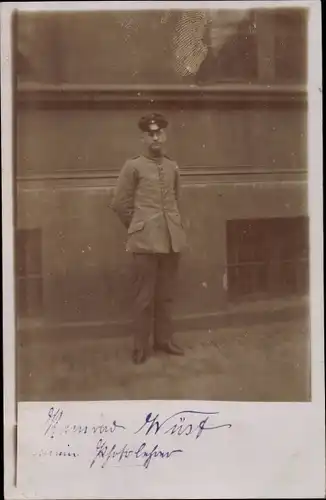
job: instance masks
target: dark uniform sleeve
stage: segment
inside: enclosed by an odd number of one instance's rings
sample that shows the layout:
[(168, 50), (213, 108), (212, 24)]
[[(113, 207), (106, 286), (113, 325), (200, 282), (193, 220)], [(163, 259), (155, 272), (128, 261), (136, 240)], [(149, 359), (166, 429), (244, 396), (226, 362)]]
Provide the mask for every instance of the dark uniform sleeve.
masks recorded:
[(133, 164), (127, 161), (121, 170), (118, 180), (116, 188), (114, 192), (113, 199), (111, 204), (111, 208), (115, 211), (119, 218), (126, 228), (128, 228), (130, 224), (133, 215), (134, 207), (134, 195), (136, 187), (137, 173), (135, 168)]
[(181, 183), (180, 174), (179, 168), (177, 164), (175, 166), (175, 194), (177, 202), (179, 202), (180, 198)]

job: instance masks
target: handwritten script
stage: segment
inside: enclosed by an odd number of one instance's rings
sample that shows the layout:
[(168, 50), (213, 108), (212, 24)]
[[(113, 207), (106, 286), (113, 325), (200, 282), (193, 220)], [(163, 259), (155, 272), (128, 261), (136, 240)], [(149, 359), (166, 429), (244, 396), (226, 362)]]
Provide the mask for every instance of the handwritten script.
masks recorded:
[(44, 446), (34, 452), (34, 456), (45, 458), (50, 457), (57, 459), (76, 460), (80, 457), (80, 441), (89, 439), (91, 444), (87, 448), (87, 465), (89, 469), (97, 467), (103, 469), (108, 466), (138, 466), (148, 469), (152, 463), (162, 460), (168, 460), (185, 452), (185, 442), (201, 440), (210, 433), (223, 429), (230, 429), (233, 424), (220, 422), (220, 412), (207, 412), (192, 410), (182, 410), (166, 417), (154, 412), (148, 413), (131, 427), (129, 418), (128, 423), (111, 419), (101, 414), (100, 423), (84, 423), (80, 421), (67, 421), (64, 410), (59, 407), (51, 406), (46, 414), (42, 431)]

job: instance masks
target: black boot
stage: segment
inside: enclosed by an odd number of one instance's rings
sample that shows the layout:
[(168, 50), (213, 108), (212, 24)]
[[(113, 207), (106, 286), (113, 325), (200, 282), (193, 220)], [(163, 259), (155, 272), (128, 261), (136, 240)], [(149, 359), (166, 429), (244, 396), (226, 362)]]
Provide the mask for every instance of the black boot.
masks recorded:
[(141, 349), (134, 349), (132, 355), (132, 357), (134, 364), (144, 364), (147, 359), (147, 354), (145, 350)]

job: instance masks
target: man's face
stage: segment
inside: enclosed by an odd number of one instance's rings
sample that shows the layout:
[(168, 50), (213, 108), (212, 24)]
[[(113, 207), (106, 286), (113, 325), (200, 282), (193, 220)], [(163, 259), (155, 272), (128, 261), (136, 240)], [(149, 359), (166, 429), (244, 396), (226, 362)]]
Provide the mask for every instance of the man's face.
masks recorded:
[(143, 133), (143, 141), (148, 150), (152, 155), (156, 156), (160, 156), (163, 151), (163, 147), (166, 141), (166, 133), (164, 129), (152, 128), (154, 129)]

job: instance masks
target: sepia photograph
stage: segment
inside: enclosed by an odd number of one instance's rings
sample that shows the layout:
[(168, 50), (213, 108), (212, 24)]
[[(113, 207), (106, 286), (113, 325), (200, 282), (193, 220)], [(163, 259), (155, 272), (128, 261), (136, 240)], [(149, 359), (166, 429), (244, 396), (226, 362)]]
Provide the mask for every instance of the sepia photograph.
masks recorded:
[(281, 5), (266, 9), (261, 1), (252, 8), (227, 8), (217, 1), (214, 8), (150, 8), (112, 10), (44, 10), (15, 11), (12, 18), (13, 81), (13, 153), (16, 355), (16, 397), (18, 402), (55, 401), (181, 400), (264, 402), (311, 402), (311, 357), (308, 180), (308, 8)]

